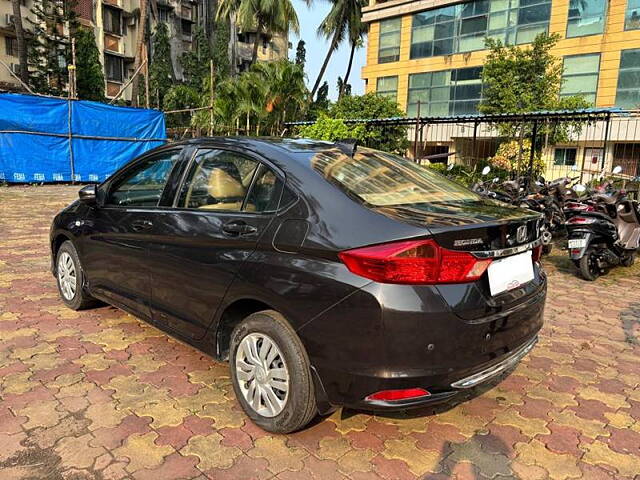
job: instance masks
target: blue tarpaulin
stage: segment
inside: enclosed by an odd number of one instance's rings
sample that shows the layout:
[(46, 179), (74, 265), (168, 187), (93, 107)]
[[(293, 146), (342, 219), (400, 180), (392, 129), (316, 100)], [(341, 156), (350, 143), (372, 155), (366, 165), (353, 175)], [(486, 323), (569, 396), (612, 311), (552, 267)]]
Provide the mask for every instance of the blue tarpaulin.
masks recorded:
[(95, 102), (6, 93), (0, 95), (0, 179), (12, 183), (69, 181), (100, 182), (106, 179), (120, 166), (144, 152), (161, 145), (166, 141), (164, 113), (153, 110), (114, 106)]

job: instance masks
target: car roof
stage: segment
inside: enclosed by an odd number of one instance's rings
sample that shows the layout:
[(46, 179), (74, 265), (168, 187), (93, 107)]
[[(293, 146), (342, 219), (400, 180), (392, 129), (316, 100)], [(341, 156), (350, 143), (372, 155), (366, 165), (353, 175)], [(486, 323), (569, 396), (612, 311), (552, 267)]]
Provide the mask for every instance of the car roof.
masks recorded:
[(304, 153), (311, 154), (325, 151), (329, 149), (336, 148), (336, 143), (327, 141), (302, 138), (257, 137), (235, 136), (221, 136), (217, 137), (201, 137), (174, 143), (172, 144), (194, 145), (206, 144), (210, 142), (221, 143), (247, 148), (260, 152), (267, 151), (272, 152), (275, 147), (281, 151), (295, 154), (300, 153)]

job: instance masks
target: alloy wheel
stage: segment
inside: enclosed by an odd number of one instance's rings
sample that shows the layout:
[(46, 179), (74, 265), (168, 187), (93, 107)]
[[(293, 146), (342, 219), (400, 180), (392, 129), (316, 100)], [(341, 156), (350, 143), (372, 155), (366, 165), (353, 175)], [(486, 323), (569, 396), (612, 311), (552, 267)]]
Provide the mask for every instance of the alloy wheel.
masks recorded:
[(66, 252), (62, 252), (58, 259), (57, 271), (60, 290), (64, 298), (69, 301), (73, 299), (76, 293), (77, 283), (77, 273), (75, 264), (70, 254)]
[(268, 336), (261, 333), (250, 333), (242, 339), (236, 351), (235, 360), (236, 377), (242, 394), (245, 400), (256, 413), (265, 417), (276, 417), (284, 408), (288, 399), (289, 387), (289, 373), (282, 353), (276, 343)]

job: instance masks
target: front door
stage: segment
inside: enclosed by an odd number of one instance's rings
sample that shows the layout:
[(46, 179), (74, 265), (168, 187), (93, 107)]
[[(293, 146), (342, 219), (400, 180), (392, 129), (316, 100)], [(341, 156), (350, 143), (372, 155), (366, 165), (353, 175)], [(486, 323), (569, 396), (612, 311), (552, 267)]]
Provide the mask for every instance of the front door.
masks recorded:
[(140, 315), (149, 318), (150, 277), (148, 265), (148, 243), (152, 238), (153, 227), (159, 202), (171, 171), (180, 155), (180, 149), (171, 149), (146, 157), (135, 163), (106, 186), (104, 205), (94, 208), (85, 220), (83, 241), (81, 246), (83, 253), (83, 265), (92, 291), (115, 304)]
[(150, 264), (152, 280), (152, 313), (154, 320), (187, 337), (200, 338), (204, 335), (240, 266), (255, 249), (258, 240), (271, 221), (283, 182), (275, 173), (251, 156), (236, 151), (209, 148), (198, 150), (193, 158), (171, 208), (164, 209), (157, 217), (154, 240), (150, 245)]

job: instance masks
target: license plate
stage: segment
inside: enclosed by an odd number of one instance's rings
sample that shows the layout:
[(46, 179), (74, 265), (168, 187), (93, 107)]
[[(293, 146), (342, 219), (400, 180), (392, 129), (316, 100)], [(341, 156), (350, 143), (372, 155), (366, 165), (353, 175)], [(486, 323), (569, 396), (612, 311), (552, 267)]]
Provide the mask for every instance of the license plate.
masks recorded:
[(532, 256), (532, 252), (530, 250), (523, 253), (496, 260), (491, 263), (488, 268), (488, 275), (491, 295), (494, 296), (498, 294), (518, 287), (534, 279)]
[(580, 249), (585, 247), (587, 242), (585, 238), (581, 238), (579, 239), (569, 239), (568, 241), (568, 245), (569, 249)]

